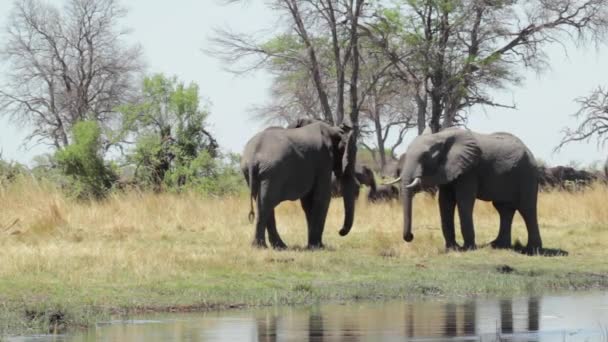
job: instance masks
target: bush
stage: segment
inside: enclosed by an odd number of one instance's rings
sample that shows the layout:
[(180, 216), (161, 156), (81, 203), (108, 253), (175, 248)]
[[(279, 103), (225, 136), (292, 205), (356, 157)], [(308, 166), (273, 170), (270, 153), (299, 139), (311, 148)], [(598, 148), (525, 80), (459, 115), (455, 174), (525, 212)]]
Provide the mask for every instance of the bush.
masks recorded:
[(113, 169), (105, 164), (100, 152), (101, 150), (101, 131), (97, 122), (91, 121), (82, 121), (75, 124), (72, 131), (73, 137), (73, 143), (62, 150), (57, 151), (55, 155), (57, 165), (62, 172), (70, 181), (67, 186), (70, 194), (79, 199), (100, 199), (104, 198), (112, 187), (117, 178)]
[(2, 185), (13, 182), (18, 178), (22, 176), (27, 175), (29, 172), (26, 166), (16, 162), (9, 162), (2, 160), (0, 155), (0, 185)]
[(179, 191), (187, 189), (194, 190), (203, 194), (219, 195), (235, 194), (246, 190), (245, 182), (239, 167), (239, 156), (234, 154), (229, 154), (224, 157), (219, 156), (214, 159), (208, 152), (203, 151), (193, 160), (188, 163), (183, 164), (168, 172), (165, 178), (165, 184), (170, 189)]

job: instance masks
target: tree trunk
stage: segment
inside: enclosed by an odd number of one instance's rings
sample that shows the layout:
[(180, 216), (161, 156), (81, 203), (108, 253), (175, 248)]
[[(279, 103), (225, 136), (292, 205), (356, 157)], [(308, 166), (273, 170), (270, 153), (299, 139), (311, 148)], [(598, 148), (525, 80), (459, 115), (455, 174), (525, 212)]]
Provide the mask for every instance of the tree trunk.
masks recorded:
[(424, 131), (426, 127), (426, 117), (427, 101), (427, 97), (425, 93), (424, 97), (423, 97), (418, 94), (417, 94), (415, 98), (417, 106), (417, 119), (418, 135), (421, 135)]

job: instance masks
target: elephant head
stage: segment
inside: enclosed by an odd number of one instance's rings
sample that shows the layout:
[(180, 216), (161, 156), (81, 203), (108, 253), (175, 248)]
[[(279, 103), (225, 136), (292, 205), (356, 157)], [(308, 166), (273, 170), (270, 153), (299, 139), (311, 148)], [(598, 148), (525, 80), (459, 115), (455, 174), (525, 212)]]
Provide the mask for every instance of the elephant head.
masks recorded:
[(356, 141), (356, 136), (354, 130), (348, 125), (343, 124), (338, 127), (334, 127), (337, 133), (334, 140), (334, 149), (333, 154), (335, 156), (333, 171), (335, 176), (340, 183), (344, 205), (344, 210), (345, 214), (343, 227), (339, 232), (341, 236), (347, 235), (350, 231), (353, 225), (354, 217), (355, 204), (359, 189), (359, 184), (356, 178), (355, 166), (357, 150)]
[(416, 137), (408, 147), (403, 163), (401, 174), (402, 195), (404, 210), (404, 240), (408, 242), (412, 241), (414, 237), (412, 233), (412, 202), (414, 194), (425, 187), (444, 185), (454, 180), (474, 167), (479, 161), (481, 151), (476, 140), (470, 132), (462, 129), (454, 128), (449, 128), (434, 134), (427, 133)]
[(373, 171), (367, 166), (365, 165), (360, 165), (362, 166), (357, 166), (356, 169), (355, 176), (359, 184), (368, 186), (370, 189), (375, 190), (376, 188), (376, 183)]

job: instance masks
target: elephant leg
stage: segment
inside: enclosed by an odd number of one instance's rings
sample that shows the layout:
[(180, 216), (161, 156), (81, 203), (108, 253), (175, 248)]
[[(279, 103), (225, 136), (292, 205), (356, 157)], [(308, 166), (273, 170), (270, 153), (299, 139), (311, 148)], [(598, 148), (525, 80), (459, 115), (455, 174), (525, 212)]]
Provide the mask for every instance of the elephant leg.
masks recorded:
[(261, 182), (256, 203), (257, 210), (256, 225), (255, 236), (252, 244), (254, 247), (267, 248), (265, 237), (266, 228), (269, 222), (270, 215), (272, 215), (274, 221), (274, 207), (276, 204), (272, 202), (271, 196), (273, 192), (267, 179)]
[(313, 216), (312, 212), (313, 208), (314, 198), (312, 192), (301, 199), (301, 205), (305, 214), (306, 221), (307, 223), (308, 237), (308, 241), (310, 241), (312, 236), (313, 226)]
[(442, 228), (443, 235), (445, 240), (446, 248), (449, 249), (458, 249), (459, 247), (456, 242), (455, 237), (454, 217), (455, 209), (456, 204), (453, 191), (450, 186), (446, 186), (440, 188), (439, 195), (439, 205)]
[[(455, 190), (455, 194), (461, 226), (461, 232), (463, 237), (465, 250), (471, 250), (476, 249), (473, 216), (473, 211), (476, 197), (475, 196), (477, 192), (473, 182), (467, 182), (459, 185)], [(470, 190), (472, 186), (474, 190)]]
[(255, 227), (256, 225), (254, 239), (252, 243), (253, 247), (263, 248), (267, 248), (265, 237), (265, 233), (269, 215), (269, 211), (266, 207), (264, 197), (260, 194), (257, 200), (257, 213)]
[(493, 204), (500, 216), (500, 224), (498, 236), (495, 240), (490, 243), (493, 248), (511, 248), (511, 230), (512, 222), (515, 210), (510, 204), (505, 203), (493, 202)]
[(273, 208), (269, 215), (267, 227), (269, 240), (271, 245), (274, 249), (286, 249), (287, 247), (285, 243), (283, 242), (278, 233), (276, 226), (276, 221), (274, 212)]
[(542, 242), (539, 230), (537, 218), (537, 210), (535, 206), (525, 208), (521, 208), (518, 210), (522, 216), (526, 225), (528, 233), (528, 238), (527, 249), (528, 253), (534, 254), (539, 252), (542, 248)]
[(312, 223), (309, 232), (308, 248), (312, 249), (323, 248), (322, 237), (323, 232), (330, 201), (330, 195), (328, 191), (317, 186), (314, 193), (312, 205), (311, 218)]

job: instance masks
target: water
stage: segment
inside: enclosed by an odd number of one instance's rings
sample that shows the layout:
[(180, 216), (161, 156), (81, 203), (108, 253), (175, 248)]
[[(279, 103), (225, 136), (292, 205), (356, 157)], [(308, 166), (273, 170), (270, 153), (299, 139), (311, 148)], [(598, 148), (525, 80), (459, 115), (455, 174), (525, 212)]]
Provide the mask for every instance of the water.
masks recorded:
[(400, 301), (319, 305), (303, 307), (286, 307), (193, 314), (161, 315), (143, 317), (131, 320), (103, 322), (88, 330), (71, 335), (15, 337), (8, 339), (14, 341), (245, 341), (604, 341), (608, 341), (608, 291), (584, 294), (531, 297), (521, 297), (510, 299), (470, 299), (458, 301), (432, 300), (408, 302)]

